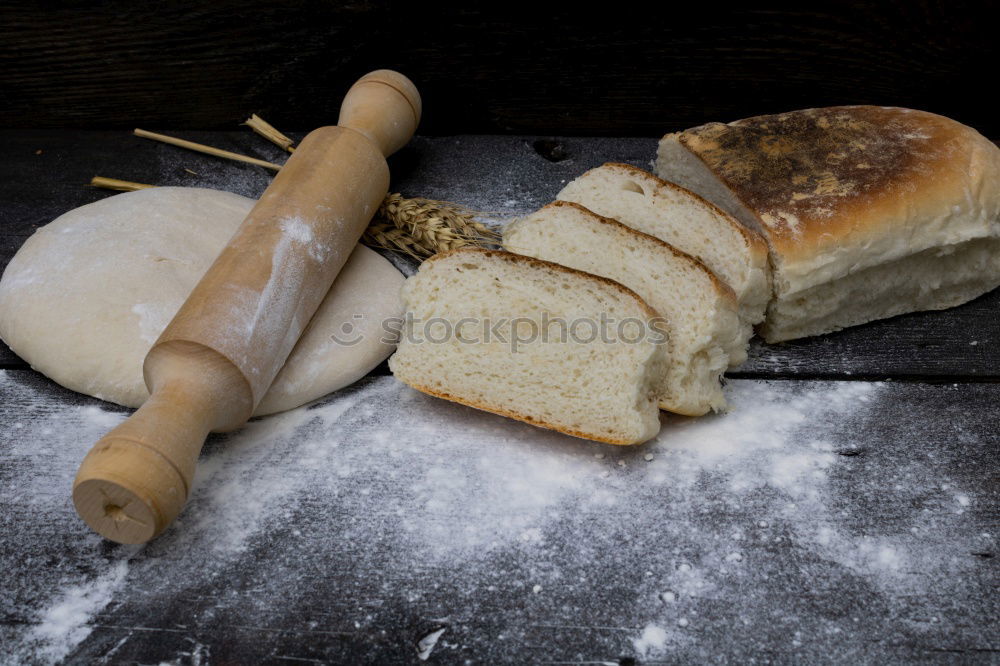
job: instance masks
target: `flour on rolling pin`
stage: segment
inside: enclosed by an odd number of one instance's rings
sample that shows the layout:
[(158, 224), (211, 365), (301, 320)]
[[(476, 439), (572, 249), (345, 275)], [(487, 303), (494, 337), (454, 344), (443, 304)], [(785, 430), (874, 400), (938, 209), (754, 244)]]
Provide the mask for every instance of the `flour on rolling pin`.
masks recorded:
[[(298, 294), (303, 288), (306, 271), (304, 264), (307, 258), (312, 259), (317, 265), (321, 264), (330, 248), (314, 242), (314, 235), (311, 227), (300, 218), (288, 218), (278, 223), (282, 234), (272, 252), (271, 275), (260, 291), (245, 289), (234, 296), (231, 319), (246, 322), (245, 328), (228, 331), (235, 335), (234, 347), (251, 348), (258, 337), (282, 340), (278, 353), (279, 357), (286, 357), (299, 338), (306, 323), (300, 320)], [(257, 376), (261, 375), (261, 369), (250, 356), (242, 355), (239, 362)], [(280, 327), (283, 322), (291, 322), (283, 332)], [(303, 254), (299, 248), (305, 248), (307, 255)]]
[(412, 83), (399, 73), (381, 70), (362, 77), (345, 96), (337, 126), (319, 128), (307, 135), (195, 288), (145, 358), (144, 375), (152, 396), (136, 413), (97, 443), (83, 462), (72, 492), (79, 515), (102, 536), (126, 543), (145, 542), (160, 533), (178, 515), (189, 493), (198, 455), (208, 432), (237, 429), (249, 418), (285, 362), (305, 324), (313, 316), (388, 190), (389, 174), (385, 157), (406, 144), (420, 119), (420, 97)]
[[(316, 286), (332, 283), (388, 187), (388, 170), (383, 156), (372, 148), (370, 141), (357, 132), (337, 127), (319, 129), (307, 136), (190, 296), (184, 308), (166, 330), (157, 345), (194, 339), (233, 362), (248, 383), (254, 403), (259, 401), (324, 295)], [(347, 197), (330, 185), (337, 181), (354, 196)]]

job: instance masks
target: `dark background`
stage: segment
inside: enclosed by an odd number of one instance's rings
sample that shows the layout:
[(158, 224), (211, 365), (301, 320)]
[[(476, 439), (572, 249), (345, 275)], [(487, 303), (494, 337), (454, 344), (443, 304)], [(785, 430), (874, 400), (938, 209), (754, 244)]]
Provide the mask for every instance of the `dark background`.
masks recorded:
[(924, 109), (950, 116), (1000, 138), (1000, 119), (990, 103), (999, 57), (996, 30), (999, 2), (932, 1), (753, 3), (731, 8), (714, 2), (664, 3), (656, 12), (637, 2), (600, 3), (588, 10), (583, 3), (327, 2), (270, 3), (224, 0), (215, 2), (6, 4), (0, 11), (0, 128), (121, 128), (231, 129), (255, 111), (282, 129), (301, 130), (335, 122), (340, 99), (351, 82), (370, 69), (389, 66), (405, 72), (418, 84), (426, 102), (422, 135), (470, 133), (649, 136), (706, 122), (812, 106), (843, 104), (886, 104)]

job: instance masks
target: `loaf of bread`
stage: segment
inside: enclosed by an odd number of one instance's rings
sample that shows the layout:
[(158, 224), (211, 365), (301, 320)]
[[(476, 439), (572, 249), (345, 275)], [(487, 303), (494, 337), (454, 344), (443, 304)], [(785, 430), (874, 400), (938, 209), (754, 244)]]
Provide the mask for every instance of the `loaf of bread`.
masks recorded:
[(465, 248), (429, 258), (403, 287), (402, 295), (407, 314), (398, 349), (388, 364), (397, 378), (422, 392), (575, 436), (615, 444), (636, 444), (654, 437), (660, 428), (656, 393), (666, 360), (665, 336), (656, 326), (657, 314), (632, 291), (615, 282), (558, 265), (511, 253)]
[(696, 192), (763, 234), (769, 245), (775, 294), (761, 332), (769, 343), (819, 334), (910, 311), (947, 308), (969, 300), (1000, 285), (1000, 149), (971, 128), (942, 116), (903, 108), (854, 106), (811, 109), (745, 119), (726, 124), (713, 123), (662, 137), (656, 165), (657, 175)]
[(659, 401), (660, 408), (686, 415), (699, 415), (726, 407), (719, 379), (728, 366), (731, 355), (746, 355), (745, 344), (750, 332), (750, 325), (741, 323), (734, 291), (697, 260), (655, 237), (639, 232), (614, 220), (602, 217), (575, 203), (558, 201), (506, 226), (503, 238), (504, 247), (510, 251), (554, 262), (613, 280), (633, 290), (666, 319), (670, 346), (667, 365), (660, 382)]
[[(771, 296), (770, 277), (766, 243), (757, 233), (746, 228), (730, 215), (696, 194), (635, 167), (625, 164), (609, 163), (588, 171), (565, 186), (556, 199), (578, 203), (600, 215), (615, 219), (628, 226), (656, 237), (701, 261), (734, 290), (740, 306), (741, 318), (752, 326), (760, 323)], [(732, 358), (734, 366), (745, 360), (745, 355)]]

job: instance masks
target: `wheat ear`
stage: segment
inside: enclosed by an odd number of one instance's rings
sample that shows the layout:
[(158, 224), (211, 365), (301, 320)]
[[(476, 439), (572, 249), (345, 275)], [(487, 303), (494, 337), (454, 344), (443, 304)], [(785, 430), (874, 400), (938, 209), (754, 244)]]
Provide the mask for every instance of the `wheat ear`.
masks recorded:
[[(499, 235), (473, 218), (474, 212), (464, 207), (422, 198), (405, 198), (397, 193), (390, 193), (383, 201), (369, 230), (377, 228), (383, 235), (380, 239), (370, 232), (361, 240), (370, 245), (387, 249), (400, 249), (397, 243), (386, 243), (386, 234), (392, 229), (402, 232), (413, 242), (407, 244), (405, 254), (425, 258), (436, 253), (468, 246), (481, 246), (495, 244), (499, 241)], [(401, 234), (394, 234), (393, 238), (398, 240)]]

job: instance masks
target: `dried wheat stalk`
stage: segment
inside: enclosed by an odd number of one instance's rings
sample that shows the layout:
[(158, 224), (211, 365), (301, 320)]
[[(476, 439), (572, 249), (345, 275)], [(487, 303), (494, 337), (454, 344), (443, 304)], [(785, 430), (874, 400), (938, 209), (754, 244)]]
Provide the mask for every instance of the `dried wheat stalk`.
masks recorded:
[(276, 171), (282, 169), (280, 165), (256, 158), (202, 144), (197, 143), (162, 134), (151, 132), (137, 128), (132, 132), (137, 136), (207, 154), (226, 159), (243, 162), (267, 168)]
[(294, 152), (292, 145), (294, 143), (292, 139), (286, 136), (274, 127), (255, 114), (252, 114), (243, 124), (249, 127), (256, 133), (283, 149), (289, 152)]
[(121, 191), (133, 191), (155, 187), (152, 185), (96, 176), (91, 179), (90, 186)]
[[(461, 206), (420, 198), (408, 199), (398, 194), (388, 194), (360, 240), (368, 246), (398, 252), (415, 259), (422, 260), (436, 253), (468, 246), (485, 246), (499, 243), (499, 235), (473, 218), (473, 212)], [(96, 176), (90, 182), (91, 186), (122, 191), (132, 191), (156, 186)]]
[[(471, 246), (490, 246), (500, 243), (500, 235), (476, 219), (480, 213), (458, 204), (421, 198), (405, 198), (396, 192), (386, 196), (360, 241), (371, 247), (395, 251), (419, 260), (440, 252)], [(136, 135), (224, 158), (280, 170), (280, 165), (208, 146), (142, 130), (135, 129)], [(254, 113), (245, 123), (258, 134), (292, 153), (291, 140)], [(94, 186), (126, 191), (154, 186), (96, 177), (90, 183)]]

